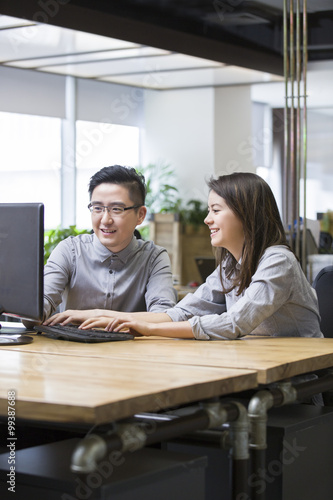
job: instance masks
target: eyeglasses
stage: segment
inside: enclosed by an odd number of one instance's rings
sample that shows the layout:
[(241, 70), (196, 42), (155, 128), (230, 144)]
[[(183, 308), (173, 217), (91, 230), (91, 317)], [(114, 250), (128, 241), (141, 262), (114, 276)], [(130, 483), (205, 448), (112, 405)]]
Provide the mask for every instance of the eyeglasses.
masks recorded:
[(140, 207), (140, 205), (132, 206), (128, 207), (116, 206), (111, 206), (93, 205), (91, 202), (88, 206), (88, 208), (93, 215), (99, 215), (104, 214), (105, 210), (107, 210), (108, 214), (114, 216), (120, 216), (126, 211), (131, 209), (135, 209)]

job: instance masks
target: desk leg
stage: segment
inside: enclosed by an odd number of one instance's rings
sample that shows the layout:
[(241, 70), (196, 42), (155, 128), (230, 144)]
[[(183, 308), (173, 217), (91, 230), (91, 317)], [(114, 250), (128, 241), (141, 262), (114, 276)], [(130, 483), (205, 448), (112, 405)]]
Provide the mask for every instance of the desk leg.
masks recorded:
[(248, 498), (249, 480), (248, 474), (249, 470), (248, 466), (249, 462), (249, 429), (248, 414), (246, 408), (241, 404), (237, 402), (232, 403), (238, 407), (238, 415), (237, 419), (230, 422), (230, 437), (232, 461), (232, 500), (238, 500)]
[(250, 435), (251, 463), (252, 467), (251, 474), (251, 500), (266, 500), (266, 489), (262, 484), (266, 471), (266, 455), (265, 451), (267, 446), (267, 411), (274, 406), (281, 406), (289, 404), (328, 390), (333, 389), (333, 372), (330, 373), (321, 378), (293, 385), (290, 381), (279, 383), (275, 388), (260, 391), (251, 398), (248, 408), (248, 413), (250, 424)]
[(250, 429), (251, 469), (251, 500), (265, 500), (265, 488), (257, 485), (262, 485), (262, 480), (260, 478), (265, 470), (266, 455), (265, 451), (267, 444), (267, 412), (274, 404), (274, 398), (271, 392), (267, 390), (263, 390), (258, 392), (250, 401), (248, 408), (248, 412), (250, 424)]

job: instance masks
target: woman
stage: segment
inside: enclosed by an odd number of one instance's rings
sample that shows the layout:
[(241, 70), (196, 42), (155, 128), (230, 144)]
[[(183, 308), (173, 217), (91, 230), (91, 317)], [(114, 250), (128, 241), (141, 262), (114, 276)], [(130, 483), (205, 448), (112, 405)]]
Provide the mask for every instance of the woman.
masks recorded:
[(251, 173), (235, 173), (209, 180), (208, 214), (204, 221), (210, 227), (212, 247), (216, 247), (217, 268), (198, 289), (195, 293), (189, 294), (173, 308), (163, 313), (113, 313), (102, 312), (103, 316), (86, 320), (82, 323), (81, 328), (104, 327), (108, 330), (128, 329), (135, 335), (192, 338), (203, 340), (235, 339), (248, 334), (257, 335), (323, 337), (320, 331), (318, 306), (315, 292), (308, 282), (294, 254), (288, 245), (276, 202), (270, 187), (261, 177)]

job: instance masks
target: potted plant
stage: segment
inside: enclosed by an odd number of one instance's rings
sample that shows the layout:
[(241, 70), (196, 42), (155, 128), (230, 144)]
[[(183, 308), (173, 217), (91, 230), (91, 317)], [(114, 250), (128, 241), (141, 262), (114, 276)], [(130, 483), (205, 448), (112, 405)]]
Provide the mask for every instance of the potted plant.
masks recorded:
[(44, 264), (46, 264), (48, 258), (53, 250), (58, 244), (61, 241), (70, 236), (76, 236), (80, 234), (87, 234), (91, 233), (91, 230), (78, 230), (75, 225), (72, 225), (67, 228), (61, 228), (59, 225), (57, 228), (45, 231), (44, 236)]
[(173, 168), (168, 164), (163, 162), (155, 163), (150, 163), (145, 166), (140, 166), (135, 170), (144, 175), (147, 189), (146, 200), (146, 204), (148, 211), (145, 222), (138, 229), (143, 239), (156, 239), (155, 230), (154, 230), (156, 222), (168, 223), (174, 221), (179, 221), (179, 214), (181, 201), (178, 195), (178, 189), (176, 186), (176, 176)]
[(180, 211), (180, 219), (183, 224), (183, 229), (186, 234), (198, 233), (203, 234), (207, 234), (206, 227), (204, 224), (204, 220), (207, 215), (207, 205), (200, 200), (196, 199), (192, 199), (187, 202), (186, 207), (183, 207)]
[(147, 190), (146, 200), (146, 204), (149, 214), (162, 213), (178, 213), (181, 201), (178, 196), (178, 189), (176, 186), (176, 175), (172, 167), (168, 164), (162, 162), (155, 164), (151, 163), (146, 166), (137, 167), (137, 171), (142, 174), (145, 178)]

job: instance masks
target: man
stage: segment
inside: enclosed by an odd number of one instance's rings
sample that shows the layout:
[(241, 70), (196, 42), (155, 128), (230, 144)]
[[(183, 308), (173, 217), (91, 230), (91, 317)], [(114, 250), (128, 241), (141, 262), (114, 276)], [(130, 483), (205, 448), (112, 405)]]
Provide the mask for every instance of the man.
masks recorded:
[[(90, 202), (88, 206), (91, 214), (93, 234), (84, 234), (68, 238), (59, 243), (50, 256), (44, 270), (44, 324), (50, 324), (76, 322), (81, 322), (102, 310), (110, 310), (126, 312), (144, 311), (161, 312), (176, 305), (176, 292), (172, 285), (172, 276), (169, 256), (164, 248), (157, 246), (151, 241), (144, 241), (133, 236), (136, 226), (142, 223), (146, 215), (145, 199), (146, 189), (143, 177), (133, 169), (116, 165), (103, 168), (91, 178), (89, 186)], [(53, 314), (59, 305), (60, 312)]]

